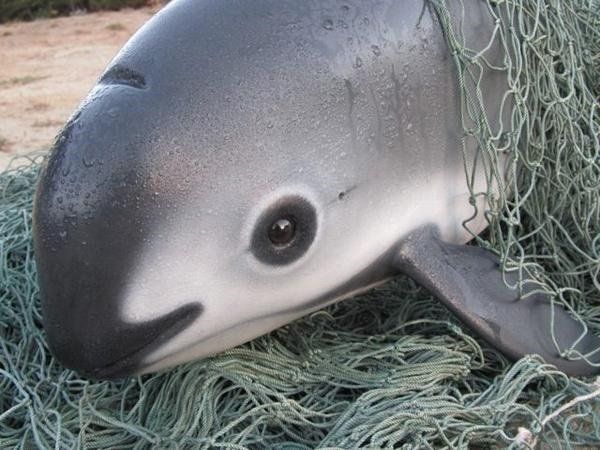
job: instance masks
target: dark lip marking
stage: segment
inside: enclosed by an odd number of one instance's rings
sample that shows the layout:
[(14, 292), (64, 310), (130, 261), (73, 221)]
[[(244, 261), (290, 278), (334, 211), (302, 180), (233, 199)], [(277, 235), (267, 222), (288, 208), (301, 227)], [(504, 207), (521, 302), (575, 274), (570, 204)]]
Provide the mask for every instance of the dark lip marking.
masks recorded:
[(147, 86), (145, 76), (137, 71), (119, 64), (113, 66), (103, 74), (99, 81), (100, 84), (111, 85), (124, 85), (139, 89), (145, 89)]
[(130, 353), (116, 361), (94, 370), (89, 375), (95, 378), (102, 379), (116, 379), (130, 376), (140, 369), (140, 360), (146, 355), (188, 327), (195, 319), (201, 315), (203, 307), (201, 303), (192, 303), (184, 306), (177, 312), (178, 318), (169, 327), (158, 334), (148, 343), (130, 352)]

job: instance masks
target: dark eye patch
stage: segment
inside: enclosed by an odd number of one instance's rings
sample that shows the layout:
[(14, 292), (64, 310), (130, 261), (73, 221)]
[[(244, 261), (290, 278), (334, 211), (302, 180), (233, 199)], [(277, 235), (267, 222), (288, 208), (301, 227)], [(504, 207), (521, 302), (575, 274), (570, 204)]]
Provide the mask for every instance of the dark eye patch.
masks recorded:
[(273, 204), (261, 215), (256, 224), (251, 241), (251, 250), (255, 257), (262, 262), (271, 265), (286, 265), (298, 259), (307, 251), (315, 237), (317, 225), (316, 212), (313, 206), (304, 198), (297, 196), (287, 196), (280, 199)]

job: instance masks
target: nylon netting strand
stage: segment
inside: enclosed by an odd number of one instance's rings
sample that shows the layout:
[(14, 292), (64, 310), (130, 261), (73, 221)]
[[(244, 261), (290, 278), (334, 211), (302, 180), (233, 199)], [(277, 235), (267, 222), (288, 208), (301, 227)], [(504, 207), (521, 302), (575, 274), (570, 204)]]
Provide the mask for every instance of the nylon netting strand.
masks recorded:
[[(490, 224), (486, 239), (477, 235), (480, 245), (497, 250), (506, 263), (505, 267), (537, 280), (540, 289), (550, 294), (558, 303), (572, 311), (597, 332), (599, 323), (600, 288), (600, 112), (598, 82), (598, 60), (600, 53), (600, 4), (591, 2), (540, 1), (522, 2), (493, 1), (488, 3), (489, 14), (495, 22), (492, 40), (479, 51), (470, 50), (465, 44), (463, 27), (468, 26), (464, 16), (467, 6), (461, 3), (462, 16), (451, 16), (445, 1), (432, 0), (457, 68), (462, 95), (462, 121), (465, 132), (464, 145), (474, 140), (480, 154), (471, 168), (466, 166), (468, 180), (474, 179), (476, 170), (487, 174), (488, 188), (485, 192), (471, 191), (475, 217), (479, 196), (489, 199), (489, 209), (484, 212)], [(485, 94), (480, 86), (482, 75), (489, 67), (506, 72), (508, 88), (502, 107), (512, 104), (510, 121), (494, 133), (491, 129), (489, 116), (502, 114), (486, 111)], [(494, 67), (486, 56), (495, 41), (504, 49), (504, 66)], [(499, 173), (497, 160), (503, 154), (510, 163), (506, 173)], [(573, 358), (588, 356), (563, 348), (563, 355)], [(505, 186), (498, 195), (494, 186)]]

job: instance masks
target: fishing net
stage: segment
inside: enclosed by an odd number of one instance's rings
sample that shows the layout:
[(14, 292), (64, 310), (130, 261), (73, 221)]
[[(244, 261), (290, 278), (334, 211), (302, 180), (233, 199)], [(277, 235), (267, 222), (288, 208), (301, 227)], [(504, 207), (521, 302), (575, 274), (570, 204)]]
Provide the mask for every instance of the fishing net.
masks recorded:
[[(512, 363), (471, 335), (439, 302), (405, 276), (358, 298), (341, 302), (216, 357), (184, 365), (169, 372), (112, 382), (93, 382), (61, 367), (48, 352), (41, 320), (31, 239), (31, 203), (42, 158), (37, 157), (0, 174), (0, 448), (109, 448), (120, 449), (164, 448), (301, 449), (324, 448), (596, 448), (600, 443), (600, 380), (570, 378), (533, 356)], [(600, 333), (600, 105), (600, 19), (598, 2), (585, 0), (489, 1), (489, 14), (498, 18), (494, 35), (506, 50), (505, 68), (515, 108), (500, 134), (490, 131), (477, 74), (487, 64), (485, 51), (473, 52), (464, 45), (460, 14), (452, 16), (444, 0), (431, 0), (430, 5), (444, 30), (463, 91), (465, 142), (476, 140), (491, 181), (503, 182), (495, 172), (494, 157), (503, 152), (512, 162), (506, 191), (473, 192), (473, 197), (488, 196), (490, 229), (478, 242), (500, 254), (508, 268), (534, 275), (540, 287), (585, 320), (591, 332)]]

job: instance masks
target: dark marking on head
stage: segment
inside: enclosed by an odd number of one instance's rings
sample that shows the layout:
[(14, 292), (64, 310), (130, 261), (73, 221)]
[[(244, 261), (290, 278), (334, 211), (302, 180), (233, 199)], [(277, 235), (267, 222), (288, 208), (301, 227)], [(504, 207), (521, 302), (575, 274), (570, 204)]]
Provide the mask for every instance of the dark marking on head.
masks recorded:
[(145, 356), (150, 354), (171, 338), (175, 336), (193, 322), (202, 313), (203, 309), (202, 303), (194, 302), (185, 305), (155, 320), (133, 325), (126, 325), (126, 327), (135, 330), (141, 330), (145, 328), (148, 332), (143, 338), (139, 348), (131, 348), (132, 343), (128, 342), (126, 348), (130, 348), (131, 352), (125, 356), (120, 357), (116, 362), (95, 369), (88, 374), (92, 377), (99, 379), (113, 379), (120, 378), (134, 374), (140, 370), (143, 366), (141, 362)]
[(139, 89), (146, 89), (146, 80), (143, 74), (119, 64), (115, 64), (105, 72), (99, 81), (99, 83), (108, 85), (113, 84), (113, 85), (117, 84), (124, 85)]
[[(271, 265), (283, 265), (288, 264), (298, 259), (308, 250), (316, 235), (317, 221), (316, 211), (309, 201), (299, 196), (287, 196), (278, 200), (261, 215), (256, 224), (251, 242), (250, 249), (256, 258), (262, 262)], [(282, 224), (293, 223), (293, 230), (290, 228), (280, 229)]]

